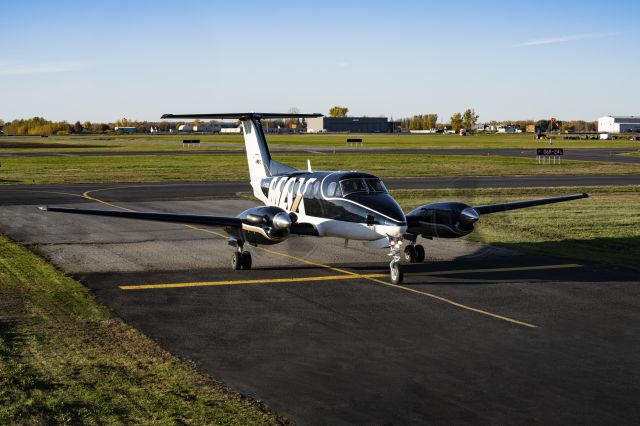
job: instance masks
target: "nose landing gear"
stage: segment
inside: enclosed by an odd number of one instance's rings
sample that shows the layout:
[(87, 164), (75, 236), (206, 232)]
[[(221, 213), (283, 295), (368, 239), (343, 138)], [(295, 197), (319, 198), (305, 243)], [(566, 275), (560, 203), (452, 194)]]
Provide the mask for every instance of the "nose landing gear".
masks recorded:
[(390, 263), (390, 280), (392, 284), (398, 285), (402, 283), (404, 275), (400, 265), (401, 257), (401, 247), (403, 242), (402, 239), (394, 238), (390, 240), (390, 251), (389, 255), (392, 259)]

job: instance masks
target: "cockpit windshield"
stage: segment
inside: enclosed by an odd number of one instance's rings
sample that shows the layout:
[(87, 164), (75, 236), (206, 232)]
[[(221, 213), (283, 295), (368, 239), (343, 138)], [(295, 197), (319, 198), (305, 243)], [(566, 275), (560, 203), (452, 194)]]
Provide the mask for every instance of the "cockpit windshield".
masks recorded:
[(381, 180), (376, 178), (353, 178), (349, 179), (340, 180), (340, 186), (343, 196), (347, 196), (354, 193), (366, 193), (370, 194), (379, 193), (386, 193), (387, 190)]

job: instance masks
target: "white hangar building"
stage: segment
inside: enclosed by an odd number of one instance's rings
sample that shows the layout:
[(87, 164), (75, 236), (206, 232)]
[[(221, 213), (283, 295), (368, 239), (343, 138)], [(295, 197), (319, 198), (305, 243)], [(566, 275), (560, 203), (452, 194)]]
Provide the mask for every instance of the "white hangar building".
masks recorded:
[(607, 116), (598, 118), (598, 132), (615, 133), (623, 133), (628, 131), (633, 132), (640, 132), (640, 117), (632, 116)]

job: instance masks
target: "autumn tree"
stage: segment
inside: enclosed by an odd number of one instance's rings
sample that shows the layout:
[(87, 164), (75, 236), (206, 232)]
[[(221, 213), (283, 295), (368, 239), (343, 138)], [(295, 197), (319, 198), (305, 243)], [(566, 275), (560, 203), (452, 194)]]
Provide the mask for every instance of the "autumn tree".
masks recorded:
[(339, 106), (333, 106), (329, 111), (329, 116), (332, 117), (346, 117), (349, 110), (348, 108)]
[(450, 120), (450, 124), (452, 128), (456, 133), (460, 131), (464, 127), (464, 123), (462, 114), (458, 112), (457, 112), (452, 115)]
[(427, 114), (423, 115), (423, 130), (426, 130), (435, 129), (437, 121), (438, 115), (436, 114)]
[(474, 109), (466, 109), (462, 115), (462, 120), (464, 128), (468, 129), (472, 129), (475, 125), (476, 124), (479, 117), (476, 113)]

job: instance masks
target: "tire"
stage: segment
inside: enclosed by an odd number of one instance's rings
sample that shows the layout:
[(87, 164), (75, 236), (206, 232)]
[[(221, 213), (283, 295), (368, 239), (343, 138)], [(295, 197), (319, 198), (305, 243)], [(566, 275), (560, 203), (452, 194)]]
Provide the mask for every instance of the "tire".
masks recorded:
[(411, 263), (415, 262), (416, 255), (416, 251), (413, 245), (409, 245), (405, 247), (403, 254), (403, 258), (407, 263)]
[(425, 259), (426, 254), (425, 251), (424, 246), (420, 245), (416, 245), (415, 248), (415, 253), (416, 253), (414, 261), (417, 263), (422, 263)]
[(242, 269), (246, 270), (250, 270), (252, 266), (252, 258), (250, 253), (246, 251), (241, 254), (242, 265)]
[(403, 281), (403, 272), (398, 262), (395, 262), (390, 265), (390, 282), (395, 285), (400, 285)]
[(233, 253), (231, 261), (232, 269), (237, 270), (241, 269), (242, 263), (242, 258), (241, 253), (237, 251)]

